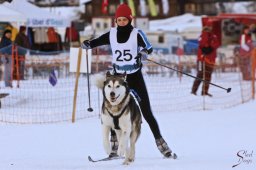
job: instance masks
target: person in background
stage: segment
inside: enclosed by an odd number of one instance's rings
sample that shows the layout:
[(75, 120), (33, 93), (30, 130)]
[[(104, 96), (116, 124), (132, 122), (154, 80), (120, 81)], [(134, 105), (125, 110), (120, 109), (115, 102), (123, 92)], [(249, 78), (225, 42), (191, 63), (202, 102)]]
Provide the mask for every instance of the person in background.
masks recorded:
[(8, 24), (5, 28), (5, 30), (11, 30), (12, 34), (11, 39), (14, 43), (16, 37), (18, 33), (18, 29), (15, 27), (10, 23), (8, 23)]
[(49, 27), (47, 31), (47, 34), (49, 42), (51, 45), (52, 46), (53, 46), (52, 50), (57, 51), (58, 51), (62, 50), (61, 39), (60, 35), (57, 33), (53, 27)]
[[(91, 40), (86, 40), (82, 43), (81, 47), (85, 49), (90, 49), (98, 46), (105, 45), (110, 45), (112, 50), (113, 59), (112, 60), (114, 74), (120, 74), (126, 72), (127, 76), (127, 81), (130, 88), (136, 91), (141, 100), (139, 103), (143, 116), (147, 122), (154, 136), (156, 144), (160, 152), (166, 157), (172, 157), (172, 152), (171, 150), (162, 136), (157, 122), (152, 112), (149, 98), (148, 93), (141, 70), (142, 66), (141, 61), (146, 59), (148, 54), (152, 53), (152, 47), (148, 40), (146, 36), (140, 29), (134, 28), (131, 24), (133, 18), (131, 10), (128, 5), (124, 4), (118, 5), (115, 15), (115, 20), (117, 24), (117, 28), (113, 28), (108, 32), (95, 39)], [(117, 154), (118, 143), (114, 129), (111, 132), (111, 138), (112, 152), (109, 156)]]
[[(254, 43), (256, 43), (256, 24), (252, 24), (249, 26), (251, 37), (251, 38)], [(255, 47), (256, 44), (254, 45)]]
[(195, 95), (197, 95), (197, 91), (201, 81), (200, 79), (204, 79), (201, 95), (206, 96), (204, 95), (212, 97), (212, 94), (209, 93), (209, 82), (211, 82), (211, 76), (214, 69), (215, 61), (217, 55), (216, 51), (217, 49), (220, 45), (219, 41), (217, 37), (212, 31), (212, 27), (211, 23), (209, 23), (205, 26), (204, 26), (201, 34), (199, 38), (199, 45), (197, 59), (197, 79), (195, 79), (193, 84), (191, 93)]
[(74, 23), (72, 21), (71, 27), (67, 27), (66, 29), (65, 36), (65, 43), (70, 43), (68, 44), (72, 47), (76, 47), (80, 45), (80, 37), (79, 33), (76, 28)]
[(240, 37), (240, 52), (239, 63), (240, 69), (242, 73), (242, 76), (243, 80), (251, 80), (251, 59), (252, 43), (252, 39), (250, 31), (250, 28), (247, 26), (245, 26), (243, 30), (243, 32), (241, 36)]
[(17, 44), (19, 59), (19, 78), (20, 80), (24, 80), (25, 68), (25, 56), (27, 52), (28, 49), (30, 49), (30, 45), (29, 40), (26, 34), (26, 27), (24, 26), (20, 26), (20, 28), (19, 32), (16, 37), (15, 42), (16, 46)]
[(11, 30), (5, 30), (1, 39), (0, 46), (0, 51), (2, 63), (4, 63), (4, 75), (5, 87), (13, 87), (12, 84), (12, 56), (11, 58), (12, 50), (12, 43), (11, 38), (12, 34)]

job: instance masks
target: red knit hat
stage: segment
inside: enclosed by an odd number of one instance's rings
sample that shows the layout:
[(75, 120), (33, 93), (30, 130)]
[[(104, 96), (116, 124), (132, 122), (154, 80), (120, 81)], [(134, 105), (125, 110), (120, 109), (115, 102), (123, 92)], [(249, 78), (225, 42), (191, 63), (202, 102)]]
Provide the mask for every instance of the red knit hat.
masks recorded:
[(117, 19), (119, 17), (125, 17), (131, 21), (133, 19), (132, 14), (132, 12), (128, 5), (127, 5), (123, 3), (124, 4), (119, 5), (116, 11), (115, 15), (115, 19)]

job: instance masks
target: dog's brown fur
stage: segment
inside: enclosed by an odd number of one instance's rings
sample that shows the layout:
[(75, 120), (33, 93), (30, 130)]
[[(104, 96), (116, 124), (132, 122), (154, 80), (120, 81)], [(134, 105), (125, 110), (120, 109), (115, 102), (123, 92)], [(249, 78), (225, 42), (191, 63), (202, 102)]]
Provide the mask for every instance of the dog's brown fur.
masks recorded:
[[(102, 123), (103, 137), (103, 142), (105, 150), (110, 155), (111, 149), (109, 139), (109, 134), (111, 129), (114, 129), (117, 135), (118, 140), (119, 144), (118, 151), (118, 155), (122, 156), (125, 155), (125, 159), (123, 164), (128, 164), (134, 161), (135, 157), (135, 144), (140, 134), (141, 130), (141, 120), (142, 120), (139, 106), (134, 96), (130, 93), (128, 85), (126, 81), (126, 75), (112, 75), (108, 72), (105, 78), (102, 82), (103, 86), (101, 84), (99, 78), (97, 81), (98, 87), (103, 87), (103, 93), (104, 99), (103, 99), (101, 119)], [(118, 117), (117, 124), (114, 123), (114, 117)], [(130, 143), (130, 146), (127, 145)]]

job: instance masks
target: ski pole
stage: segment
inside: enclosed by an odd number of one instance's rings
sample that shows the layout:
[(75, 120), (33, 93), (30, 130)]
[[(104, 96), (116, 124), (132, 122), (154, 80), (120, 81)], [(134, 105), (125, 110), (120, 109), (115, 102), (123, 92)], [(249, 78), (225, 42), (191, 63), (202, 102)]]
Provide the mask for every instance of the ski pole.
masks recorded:
[(227, 91), (227, 93), (231, 92), (231, 88), (225, 88), (216, 84), (210, 82), (204, 79), (199, 78), (184, 72), (173, 68), (162, 64), (157, 62), (150, 59), (146, 59), (146, 60), (161, 66), (175, 71), (188, 76), (199, 80), (210, 84), (216, 87), (223, 89)]
[(89, 68), (88, 53), (88, 49), (86, 49), (86, 57), (87, 71), (87, 80), (88, 94), (89, 108), (88, 107), (87, 111), (92, 112), (93, 110), (91, 106), (90, 95), (90, 83)]

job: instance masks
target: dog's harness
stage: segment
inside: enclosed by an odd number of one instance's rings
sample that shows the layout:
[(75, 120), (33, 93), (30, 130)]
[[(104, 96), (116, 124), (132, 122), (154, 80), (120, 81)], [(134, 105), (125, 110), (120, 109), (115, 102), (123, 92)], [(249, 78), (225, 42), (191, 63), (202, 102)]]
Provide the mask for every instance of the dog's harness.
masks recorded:
[(109, 114), (113, 119), (113, 122), (115, 127), (114, 128), (118, 130), (120, 130), (119, 122), (119, 118), (123, 115), (128, 106), (127, 104), (123, 109), (119, 115), (114, 115), (106, 108), (105, 108)]

